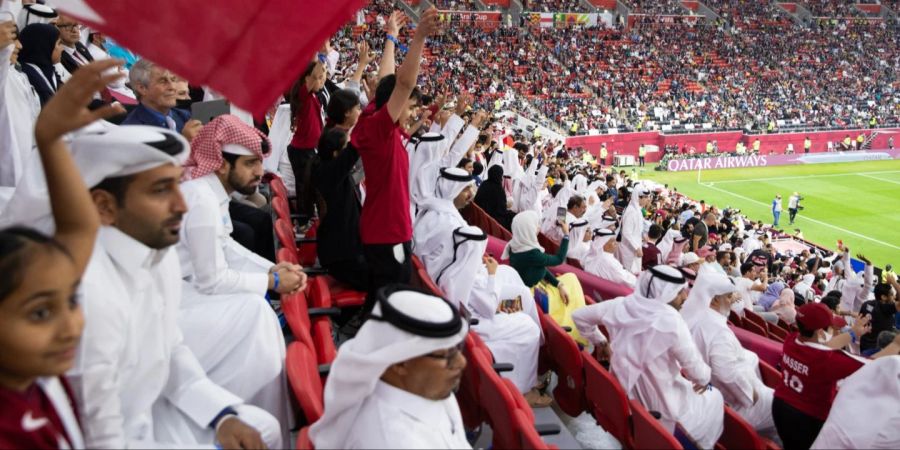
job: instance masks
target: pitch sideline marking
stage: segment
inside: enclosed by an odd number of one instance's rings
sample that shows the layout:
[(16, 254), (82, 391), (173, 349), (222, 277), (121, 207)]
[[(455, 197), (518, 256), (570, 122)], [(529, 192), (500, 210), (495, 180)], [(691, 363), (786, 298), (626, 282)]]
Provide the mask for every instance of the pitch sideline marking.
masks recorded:
[(886, 182), (900, 185), (900, 181), (890, 180), (874, 176), (867, 173), (860, 173), (858, 174), (853, 174), (860, 176), (876, 180), (883, 182)]
[[(799, 179), (826, 177), (854, 176), (857, 175), (866, 176), (866, 174), (877, 174), (900, 173), (900, 170), (892, 170), (888, 171), (878, 171), (855, 173), (828, 174), (780, 177), (761, 178), (747, 179), (740, 179), (719, 181), (715, 182), (720, 184), (727, 183), (754, 182)], [(886, 181), (885, 179), (880, 181)]]
[[(831, 228), (864, 239), (898, 250), (900, 250), (900, 247), (876, 239), (848, 230), (811, 218), (802, 215), (797, 217), (798, 219), (802, 219)], [(766, 207), (771, 206), (763, 202), (732, 192), (707, 184), (701, 184), (708, 188), (740, 198), (757, 204)]]

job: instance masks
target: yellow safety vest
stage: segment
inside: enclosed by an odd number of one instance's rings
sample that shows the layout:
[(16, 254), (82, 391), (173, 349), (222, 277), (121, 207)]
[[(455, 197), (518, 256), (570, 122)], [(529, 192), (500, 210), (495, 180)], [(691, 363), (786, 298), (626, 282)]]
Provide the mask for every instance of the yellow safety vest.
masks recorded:
[(603, 160), (604, 159), (607, 157), (608, 153), (607, 149), (604, 146), (600, 151), (600, 156)]

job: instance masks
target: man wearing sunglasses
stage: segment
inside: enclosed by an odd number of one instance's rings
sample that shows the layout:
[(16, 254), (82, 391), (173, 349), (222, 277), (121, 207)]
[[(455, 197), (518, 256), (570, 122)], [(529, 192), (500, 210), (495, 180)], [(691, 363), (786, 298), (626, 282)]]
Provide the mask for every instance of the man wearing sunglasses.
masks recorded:
[(363, 325), (356, 336), (342, 345), (332, 366), (325, 389), (324, 415), (311, 427), (309, 435), (316, 448), (471, 448), (467, 441), (458, 405), (453, 393), (459, 385), (467, 361), (460, 350), (468, 327), (456, 309), (443, 299), (397, 285), (389, 285), (378, 291), (376, 304), (369, 319)]

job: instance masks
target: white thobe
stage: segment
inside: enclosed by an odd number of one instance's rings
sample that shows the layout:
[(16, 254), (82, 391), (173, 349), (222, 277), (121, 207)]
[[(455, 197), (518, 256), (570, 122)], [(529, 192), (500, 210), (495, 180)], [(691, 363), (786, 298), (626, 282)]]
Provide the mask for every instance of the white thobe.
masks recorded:
[[(537, 372), (538, 356), (542, 335), (535, 302), (529, 288), (525, 286), (517, 272), (509, 266), (499, 266), (496, 275), (490, 276), (483, 268), (474, 276), (483, 278), (476, 280), (466, 306), (473, 316), (480, 322), (472, 328), (485, 342), (497, 362), (513, 364), (514, 370), (505, 372), (501, 375), (510, 379), (522, 393), (528, 393), (537, 383)], [(502, 300), (514, 299), (520, 297), (523, 308), (521, 312), (509, 314), (496, 312)]]
[(442, 209), (430, 209), (421, 214), (415, 222), (413, 237), (414, 244), (413, 249), (414, 254), (419, 258), (433, 280), (438, 283), (438, 274), (445, 267), (437, 267), (436, 261), (443, 260), (442, 254), (453, 252), (453, 231), (458, 228), (468, 226), (466, 222), (454, 207), (451, 200), (446, 200)]
[(184, 344), (178, 322), (181, 287), (179, 261), (173, 250), (153, 250), (115, 228), (105, 227), (100, 230), (96, 247), (81, 283), (82, 304), (86, 326), (70, 380), (79, 403), (87, 448), (121, 448), (178, 447), (203, 445), (212, 447), (215, 431), (207, 426), (226, 407), (236, 408), (240, 418), (258, 430), (271, 448), (279, 448), (282, 442), (278, 421), (260, 409), (244, 405), (241, 399), (210, 380), (191, 350)]
[(8, 63), (13, 46), (0, 50), (0, 211), (2, 211), (22, 176), (29, 158), (35, 154), (33, 128), (40, 110), (40, 102), (25, 74), (15, 69)]
[[(776, 435), (772, 415), (772, 403), (774, 391), (763, 383), (759, 374), (759, 360), (756, 354), (743, 348), (727, 324), (727, 318), (707, 307), (702, 313), (703, 317), (691, 326), (691, 333), (701, 355), (712, 371), (712, 384), (720, 390), (726, 402), (752, 426), (761, 433), (771, 436)], [(754, 391), (758, 398), (754, 404)]]
[[(701, 448), (713, 448), (724, 428), (724, 399), (718, 390), (710, 388), (701, 394), (694, 392), (692, 382), (703, 386), (710, 382), (711, 371), (702, 358), (685, 323), (680, 321), (673, 323), (676, 336), (671, 343), (671, 347), (657, 358), (646, 363), (631, 392), (626, 393), (629, 397), (637, 399), (649, 410), (660, 412), (660, 421), (670, 432), (674, 432), (676, 422), (681, 424), (683, 428)], [(634, 300), (621, 297), (579, 309), (573, 316), (573, 320), (580, 334), (595, 344), (607, 341), (595, 325), (604, 323), (603, 316), (616, 308), (618, 302)], [(621, 330), (607, 326), (611, 340), (628, 337), (617, 336)]]
[(737, 300), (732, 305), (731, 310), (743, 317), (745, 309), (753, 311), (753, 306), (755, 305), (760, 293), (751, 289), (756, 282), (757, 281), (753, 280), (743, 277), (733, 279), (736, 288)]
[(644, 219), (641, 212), (641, 208), (630, 205), (623, 211), (621, 226), (619, 231), (622, 238), (617, 249), (617, 256), (624, 268), (632, 272), (639, 272), (641, 268), (641, 257), (637, 256), (636, 252), (642, 248), (643, 241)]
[(345, 441), (347, 449), (381, 449), (385, 448), (406, 449), (470, 449), (458, 405), (454, 395), (440, 401), (430, 400), (392, 386), (379, 380), (375, 390), (360, 406), (356, 422), (351, 436)]
[(215, 173), (181, 184), (181, 190), (188, 207), (181, 231), (181, 239), (176, 248), (181, 262), (184, 293), (179, 320), (187, 346), (193, 351), (212, 380), (245, 400), (274, 414), (283, 424), (287, 424), (290, 417), (286, 379), (284, 375), (285, 342), (277, 316), (265, 298), (268, 285), (268, 271), (274, 264), (249, 251), (230, 237), (233, 228), (229, 212), (230, 198)]
[(613, 254), (604, 251), (599, 254), (589, 255), (584, 264), (585, 271), (611, 282), (625, 285), (634, 288), (636, 281), (636, 276), (624, 268), (621, 262), (616, 259)]

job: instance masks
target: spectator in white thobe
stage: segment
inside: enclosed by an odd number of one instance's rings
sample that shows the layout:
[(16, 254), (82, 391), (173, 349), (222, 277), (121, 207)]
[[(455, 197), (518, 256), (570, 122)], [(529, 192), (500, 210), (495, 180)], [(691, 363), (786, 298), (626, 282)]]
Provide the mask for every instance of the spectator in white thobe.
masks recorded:
[(594, 231), (590, 251), (584, 262), (584, 269), (588, 272), (608, 281), (628, 286), (634, 288), (637, 277), (634, 274), (624, 268), (620, 262), (615, 258), (614, 254), (618, 245), (615, 232), (607, 229), (599, 229)]
[(701, 355), (712, 371), (712, 384), (721, 391), (726, 402), (760, 433), (772, 438), (777, 436), (772, 415), (772, 403), (774, 391), (763, 383), (758, 367), (759, 360), (756, 354), (743, 348), (734, 334), (728, 326), (727, 321), (736, 292), (735, 284), (726, 276), (712, 272), (701, 271), (685, 303), (682, 313)]
[(453, 393), (459, 384), (466, 361), (459, 347), (469, 329), (455, 308), (443, 299), (389, 285), (381, 290), (371, 318), (364, 323), (356, 336), (342, 345), (331, 367), (324, 393), (324, 415), (310, 428), (309, 437), (316, 448), (410, 448), (455, 449), (471, 448), (467, 440), (458, 404)]
[[(277, 449), (283, 444), (279, 422), (270, 414), (253, 406), (209, 379), (192, 351), (184, 344), (178, 318), (182, 282), (178, 258), (172, 246), (177, 242), (181, 218), (187, 209), (178, 187), (182, 161), (187, 155), (188, 143), (178, 134), (158, 128), (135, 126), (98, 135), (79, 137), (72, 143), (73, 155), (92, 194), (103, 223), (91, 261), (81, 283), (80, 291), (86, 324), (75, 366), (68, 376), (79, 404), (81, 422), (87, 448), (120, 448), (181, 447), (201, 445), (234, 445), (236, 433), (250, 432), (256, 440), (240, 442), (248, 446), (264, 444)], [(153, 145), (162, 142), (171, 143), (164, 151)]]
[(625, 269), (636, 274), (641, 268), (641, 263), (644, 229), (644, 218), (642, 209), (648, 205), (650, 201), (649, 191), (637, 184), (632, 191), (630, 201), (623, 213), (619, 232), (621, 237), (616, 253), (617, 257)]
[(497, 362), (512, 363), (514, 370), (501, 374), (511, 380), (532, 406), (548, 406), (552, 400), (536, 391), (538, 352), (543, 339), (534, 298), (515, 270), (508, 266), (501, 266), (491, 257), (484, 256), (487, 246), (487, 235), (477, 227), (464, 227), (453, 231), (454, 252), (435, 262), (440, 267), (438, 284), (452, 304), (464, 306), (479, 323), (472, 328), (486, 343)]
[[(723, 430), (724, 402), (720, 392), (708, 385), (712, 373), (694, 343), (689, 330), (678, 310), (687, 296), (687, 280), (678, 269), (661, 265), (650, 268), (642, 273), (632, 294), (581, 308), (572, 313), (573, 320), (581, 334), (597, 347), (601, 354), (611, 352), (611, 369), (630, 398), (638, 399), (648, 410), (660, 412), (662, 425), (672, 433), (679, 422), (689, 436), (702, 448), (713, 448)], [(598, 330), (597, 325), (604, 325), (610, 334), (609, 340)]]
[[(295, 264), (274, 264), (243, 247), (230, 236), (233, 228), (229, 210), (230, 193), (237, 192), (248, 195), (255, 191), (261, 177), (263, 157), (270, 147), (266, 137), (234, 116), (222, 115), (205, 125), (192, 143), (191, 155), (185, 165), (185, 182), (180, 186), (188, 207), (177, 248), (181, 264), (184, 291), (179, 322), (186, 342), (212, 379), (240, 397), (272, 413), (286, 426), (290, 416), (286, 378), (284, 374), (285, 343), (278, 318), (265, 297), (269, 289), (284, 294), (305, 288), (306, 277)], [(252, 370), (245, 369), (252, 363)]]

